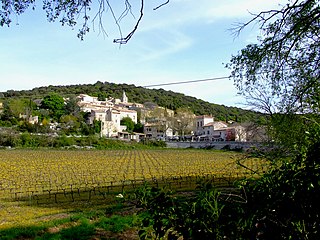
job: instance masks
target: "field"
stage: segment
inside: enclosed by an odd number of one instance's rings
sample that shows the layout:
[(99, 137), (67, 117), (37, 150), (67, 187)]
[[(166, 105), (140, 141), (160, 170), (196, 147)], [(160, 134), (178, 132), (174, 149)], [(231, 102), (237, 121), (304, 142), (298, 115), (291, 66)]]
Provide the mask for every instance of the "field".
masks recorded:
[[(209, 178), (214, 178), (217, 184), (230, 184), (236, 179), (249, 173), (234, 162), (243, 156), (239, 153), (202, 150), (182, 150), (162, 149), (160, 150), (110, 150), (106, 151), (88, 150), (65, 151), (61, 150), (4, 150), (0, 152), (0, 230), (19, 225), (28, 226), (56, 216), (80, 209), (91, 209), (99, 207), (103, 208), (116, 201), (116, 195), (122, 193), (126, 198), (126, 194), (147, 181), (158, 186), (165, 185), (173, 189), (183, 191), (193, 189), (197, 180)], [(245, 163), (251, 169), (261, 168), (261, 164), (254, 160), (250, 160)]]

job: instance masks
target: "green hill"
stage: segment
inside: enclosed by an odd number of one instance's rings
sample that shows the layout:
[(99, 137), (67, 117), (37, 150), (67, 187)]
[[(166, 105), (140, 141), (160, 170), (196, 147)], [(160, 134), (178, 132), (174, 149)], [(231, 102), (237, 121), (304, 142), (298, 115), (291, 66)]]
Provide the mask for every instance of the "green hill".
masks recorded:
[(22, 98), (35, 99), (42, 98), (50, 93), (54, 92), (65, 97), (73, 95), (86, 94), (93, 96), (110, 97), (120, 98), (122, 95), (122, 91), (125, 90), (130, 102), (135, 102), (139, 103), (152, 102), (157, 104), (160, 106), (175, 110), (179, 108), (188, 107), (197, 115), (213, 115), (216, 120), (223, 120), (221, 121), (231, 120), (239, 122), (243, 122), (255, 120), (262, 115), (259, 113), (235, 107), (229, 107), (212, 103), (179, 93), (168, 91), (161, 89), (149, 89), (126, 84), (118, 84), (98, 81), (97, 83), (93, 84), (70, 85), (64, 86), (51, 86), (35, 88), (31, 90), (25, 90), (19, 91), (11, 90), (0, 93), (1, 96), (5, 98)]

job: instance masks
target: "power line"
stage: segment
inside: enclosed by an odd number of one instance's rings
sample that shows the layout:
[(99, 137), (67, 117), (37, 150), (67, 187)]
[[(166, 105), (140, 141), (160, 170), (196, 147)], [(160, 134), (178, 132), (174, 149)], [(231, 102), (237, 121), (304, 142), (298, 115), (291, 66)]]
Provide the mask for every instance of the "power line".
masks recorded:
[(165, 86), (172, 85), (185, 84), (198, 82), (213, 81), (221, 80), (230, 78), (230, 76), (227, 76), (223, 77), (219, 77), (203, 79), (193, 80), (188, 81), (184, 81), (168, 83), (156, 84), (143, 86), (141, 86), (145, 88), (154, 87)]

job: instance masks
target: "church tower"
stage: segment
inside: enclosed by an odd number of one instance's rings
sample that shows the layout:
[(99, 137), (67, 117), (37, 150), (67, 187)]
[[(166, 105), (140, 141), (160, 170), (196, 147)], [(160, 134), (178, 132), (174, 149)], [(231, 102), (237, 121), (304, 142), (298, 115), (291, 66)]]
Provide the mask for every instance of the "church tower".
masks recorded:
[(123, 93), (121, 101), (123, 103), (128, 103), (128, 96), (127, 98), (126, 94), (124, 90)]

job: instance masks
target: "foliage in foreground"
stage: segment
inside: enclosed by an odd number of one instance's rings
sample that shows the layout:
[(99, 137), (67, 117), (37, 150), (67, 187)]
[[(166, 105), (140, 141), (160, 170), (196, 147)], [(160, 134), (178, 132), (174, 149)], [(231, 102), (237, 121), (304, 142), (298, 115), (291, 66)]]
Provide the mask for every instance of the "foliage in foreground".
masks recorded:
[(142, 207), (147, 211), (148, 215), (143, 219), (141, 229), (139, 232), (140, 239), (177, 239), (182, 236), (185, 239), (224, 239), (225, 236), (232, 237), (240, 236), (237, 221), (239, 221), (237, 213), (241, 208), (239, 202), (228, 203), (228, 196), (216, 190), (210, 182), (200, 184), (195, 195), (189, 196), (178, 196), (167, 190), (146, 186), (142, 190), (137, 192), (138, 206)]
[(311, 147), (304, 155), (300, 155), (290, 161), (283, 164), (280, 168), (276, 168), (266, 173), (259, 179), (246, 179), (238, 183), (242, 192), (237, 191), (232, 193), (218, 190), (209, 182), (202, 183), (194, 195), (183, 197), (178, 197), (169, 190), (145, 186), (142, 191), (137, 192), (138, 206), (143, 207), (149, 215), (143, 220), (139, 234), (141, 239), (177, 239), (182, 236), (186, 239), (290, 239), (320, 239), (320, 208), (319, 204), (320, 198), (320, 166), (319, 159), (320, 155), (319, 151), (320, 147), (319, 141)]
[(257, 23), (262, 31), (257, 44), (250, 44), (233, 57), (227, 66), (232, 71), (231, 76), (240, 94), (246, 98), (249, 106), (262, 110), (269, 115), (269, 132), (274, 142), (279, 148), (275, 155), (270, 153), (259, 155), (268, 158), (275, 167), (258, 179), (248, 179), (242, 183), (247, 192), (249, 208), (247, 212), (249, 219), (254, 216), (262, 221), (258, 226), (264, 229), (258, 239), (320, 239), (319, 205), (320, 191), (320, 165), (319, 161), (320, 155), (320, 103), (319, 46), (320, 20), (319, 0), (298, 0), (289, 2), (278, 9), (274, 9), (257, 14), (248, 22), (239, 27), (239, 31), (251, 23)]

